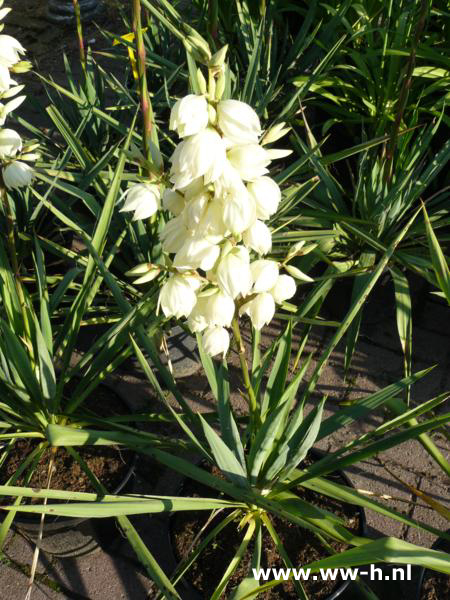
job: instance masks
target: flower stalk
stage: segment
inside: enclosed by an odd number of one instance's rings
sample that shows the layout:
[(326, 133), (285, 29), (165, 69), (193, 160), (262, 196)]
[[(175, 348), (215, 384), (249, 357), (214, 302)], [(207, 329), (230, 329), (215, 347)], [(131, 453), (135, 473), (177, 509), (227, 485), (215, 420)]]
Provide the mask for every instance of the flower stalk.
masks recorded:
[(412, 82), (413, 73), (416, 62), (416, 56), (421, 36), (425, 26), (425, 23), (428, 12), (428, 0), (422, 0), (415, 34), (408, 59), (406, 71), (400, 92), (397, 111), (390, 139), (387, 145), (384, 178), (386, 184), (388, 185), (392, 182), (393, 170), (394, 157), (399, 135), (400, 128), (407, 102)]
[[(146, 53), (142, 30), (141, 13), (141, 4), (140, 0), (133, 0), (133, 30), (135, 39), (137, 56), (137, 66), (139, 89), (141, 111), (143, 120), (143, 142), (145, 158), (151, 163), (151, 139), (153, 116), (153, 112), (149, 95), (146, 74)], [(147, 175), (151, 176), (150, 171)]]
[(84, 73), (85, 75), (87, 71), (86, 53), (84, 44), (82, 23), (81, 16), (81, 12), (79, 2), (79, 0), (73, 0), (73, 5), (75, 14), (77, 34), (79, 51), (81, 65)]
[(251, 383), (249, 369), (246, 357), (246, 353), (240, 330), (239, 321), (237, 317), (235, 317), (232, 322), (232, 328), (237, 347), (241, 369), (243, 377), (244, 383), (248, 398), (250, 417), (252, 424), (258, 419), (257, 407), (257, 400)]

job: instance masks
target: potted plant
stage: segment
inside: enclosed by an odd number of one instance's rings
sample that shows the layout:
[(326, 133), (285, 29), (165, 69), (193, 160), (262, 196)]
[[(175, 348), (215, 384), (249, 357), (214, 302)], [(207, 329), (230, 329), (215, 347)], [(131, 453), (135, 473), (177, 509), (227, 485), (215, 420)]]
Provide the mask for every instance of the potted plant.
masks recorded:
[[(331, 454), (308, 462), (308, 455), (315, 442), (395, 399), (396, 395), (426, 373), (413, 374), (322, 419), (326, 398), (317, 401), (313, 394), (323, 368), (373, 288), (414, 219), (414, 214), (385, 251), (341, 324), (326, 324), (336, 329), (321, 357), (312, 365), (311, 356), (305, 356), (305, 346), (311, 325), (323, 325), (316, 312), (323, 299), (322, 284), (315, 285), (299, 311), (289, 318), (289, 298), (295, 294), (295, 279), (308, 279), (289, 263), (304, 246), (295, 245), (280, 259), (260, 258), (270, 252), (270, 231), (264, 229), (264, 211), (276, 211), (278, 194), (266, 174), (269, 161), (284, 154), (260, 145), (261, 127), (251, 107), (239, 101), (222, 100), (226, 84), (225, 49), (207, 59), (209, 86), (199, 72), (195, 73), (204, 92), (181, 99), (173, 108), (171, 125), (184, 139), (173, 154), (170, 181), (173, 187), (163, 200), (172, 215), (161, 235), (167, 258), (157, 269), (167, 276), (159, 291), (159, 304), (166, 317), (187, 318), (188, 327), (197, 333), (202, 362), (218, 408), (210, 415), (195, 414), (178, 394), (182, 413), (166, 405), (186, 438), (173, 444), (170, 452), (160, 448), (160, 441), (130, 428), (122, 442), (211, 490), (207, 496), (106, 495), (101, 485), (93, 495), (26, 488), (0, 488), (0, 492), (37, 499), (63, 499), (72, 501), (63, 505), (52, 503), (17, 507), (21, 512), (99, 517), (114, 515), (129, 534), (130, 524), (124, 524), (124, 515), (160, 512), (213, 511), (216, 518), (203, 539), (199, 539), (170, 579), (160, 568), (155, 557), (132, 536), (128, 539), (165, 598), (181, 598), (175, 586), (208, 545), (218, 542), (225, 527), (238, 518), (238, 526), (232, 526), (239, 542), (228, 564), (223, 565), (220, 579), (207, 594), (215, 600), (232, 586), (232, 598), (251, 598), (282, 584), (277, 579), (258, 586), (253, 569), (261, 569), (263, 529), (267, 531), (286, 569), (294, 566), (278, 529), (285, 524), (301, 528), (320, 543), (324, 554), (305, 565), (313, 575), (327, 568), (349, 568), (376, 562), (424, 565), (447, 574), (450, 570), (448, 555), (389, 537), (373, 540), (353, 530), (344, 519), (308, 496), (310, 492), (343, 503), (370, 508), (401, 522), (436, 533), (434, 528), (382, 505), (346, 485), (327, 478), (329, 474), (443, 425), (450, 419), (447, 413), (419, 422), (413, 420), (445, 401), (445, 393), (382, 423), (364, 435), (357, 436)], [(45, 432), (52, 445), (84, 446), (88, 441), (103, 444), (120, 439), (112, 432), (50, 423)], [(248, 412), (238, 420), (233, 413), (230, 394), (231, 379), (225, 358), (230, 344), (230, 328), (236, 346)], [(150, 338), (138, 327), (130, 338), (139, 362), (164, 403), (168, 401), (141, 349), (149, 351)], [(260, 330), (274, 317), (276, 303), (289, 323), (279, 339), (261, 355)], [(130, 304), (96, 252), (93, 259), (121, 310), (126, 314)], [(252, 326), (252, 361), (249, 367), (239, 319), (248, 315)], [(290, 380), (292, 328), (299, 323), (305, 324)], [(206, 205), (210, 219), (192, 219), (193, 235), (176, 235), (186, 227), (185, 219), (200, 214)], [(211, 466), (206, 469), (184, 456), (187, 449), (194, 450)], [(262, 139), (267, 143), (278, 138), (283, 128), (275, 127)], [(255, 223), (252, 202), (260, 213), (259, 235), (252, 235)], [(307, 598), (301, 582), (293, 579), (294, 594)], [(264, 176), (265, 193), (255, 191), (252, 183)], [(245, 572), (239, 581), (232, 580), (239, 565), (245, 564)], [(164, 369), (160, 374), (176, 389)], [(214, 355), (224, 355), (220, 363), (213, 362)], [(149, 274), (156, 267), (147, 264)], [(314, 405), (306, 412), (308, 401)]]

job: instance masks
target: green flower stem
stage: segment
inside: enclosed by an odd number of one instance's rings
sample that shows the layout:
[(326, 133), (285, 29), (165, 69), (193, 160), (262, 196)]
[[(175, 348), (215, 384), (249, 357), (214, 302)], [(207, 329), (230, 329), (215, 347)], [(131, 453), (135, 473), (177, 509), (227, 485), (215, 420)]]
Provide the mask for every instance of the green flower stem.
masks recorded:
[(416, 60), (417, 49), (423, 32), (428, 11), (428, 0), (422, 0), (420, 11), (415, 34), (408, 59), (406, 73), (403, 80), (398, 102), (398, 106), (390, 140), (387, 145), (386, 152), (386, 159), (384, 175), (385, 183), (390, 184), (392, 178), (394, 157), (400, 129), (412, 82), (412, 78)]
[(82, 67), (84, 73), (86, 74), (87, 70), (87, 65), (85, 48), (84, 46), (83, 33), (80, 8), (78, 0), (73, 0), (74, 11), (75, 13), (77, 33), (79, 50), (80, 60)]
[[(141, 15), (141, 4), (140, 0), (133, 0), (133, 30), (135, 38), (137, 58), (137, 67), (139, 82), (140, 103), (143, 120), (143, 141), (145, 158), (151, 163), (151, 137), (153, 116), (153, 112), (149, 95), (148, 90), (146, 74), (146, 54), (142, 30)], [(151, 176), (150, 170), (147, 176)]]
[(14, 217), (6, 189), (2, 184), (0, 188), (0, 193), (6, 219), (7, 231), (7, 241), (14, 278), (17, 293), (23, 320), (24, 328), (24, 336), (25, 342), (30, 354), (31, 359), (33, 360), (33, 347), (31, 341), (31, 330), (28, 317), (24, 292), (21, 281), (14, 233)]
[(240, 330), (238, 318), (234, 317), (232, 324), (232, 327), (234, 336), (237, 346), (241, 369), (248, 398), (251, 422), (258, 420), (257, 409), (257, 403), (255, 394), (251, 383), (248, 365), (246, 358), (245, 346), (244, 346)]
[(214, 41), (216, 41), (218, 36), (218, 19), (219, 5), (218, 0), (209, 0), (208, 5), (209, 3), (208, 10), (208, 21), (209, 19), (208, 28), (209, 32)]

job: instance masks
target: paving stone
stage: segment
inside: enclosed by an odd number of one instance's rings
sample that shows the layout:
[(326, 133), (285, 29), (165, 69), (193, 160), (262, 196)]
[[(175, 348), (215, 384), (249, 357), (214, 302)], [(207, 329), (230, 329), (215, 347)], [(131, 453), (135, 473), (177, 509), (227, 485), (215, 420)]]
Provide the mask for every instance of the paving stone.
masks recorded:
[[(367, 496), (380, 503), (401, 513), (411, 516), (413, 510), (412, 495), (404, 486), (399, 485), (391, 475), (373, 457), (344, 470), (357, 489), (371, 492), (374, 496)], [(390, 536), (405, 538), (408, 531), (408, 526), (391, 518), (386, 517), (372, 510), (366, 510), (369, 535), (373, 537)], [(413, 473), (390, 464), (391, 470), (411, 485), (417, 484), (417, 476)], [(394, 498), (385, 500), (378, 497), (385, 495), (391, 496)]]
[[(0, 563), (0, 586), (2, 597), (6, 600), (24, 599), (28, 589), (28, 576), (16, 569)], [(39, 582), (35, 582), (33, 587), (32, 596), (32, 600), (63, 600), (68, 597), (60, 592), (53, 590), (47, 586)]]
[[(435, 478), (432, 480), (424, 476), (419, 478), (418, 489), (437, 501), (449, 510), (450, 508), (450, 481), (447, 477), (447, 481), (442, 477), (443, 481), (439, 481)], [(435, 510), (431, 508), (422, 500), (419, 500), (414, 507), (413, 518), (432, 526), (439, 530), (445, 531), (449, 529), (449, 522)], [(436, 538), (433, 534), (416, 529), (410, 532), (410, 541), (416, 544), (430, 547), (434, 542)]]

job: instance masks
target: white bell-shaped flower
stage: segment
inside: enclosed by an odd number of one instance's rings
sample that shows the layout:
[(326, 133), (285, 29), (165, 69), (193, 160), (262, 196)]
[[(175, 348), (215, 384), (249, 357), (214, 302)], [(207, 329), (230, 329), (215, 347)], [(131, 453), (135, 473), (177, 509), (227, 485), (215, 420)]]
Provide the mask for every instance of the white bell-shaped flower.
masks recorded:
[(208, 194), (204, 192), (194, 197), (186, 203), (185, 208), (183, 212), (183, 217), (185, 224), (188, 229), (195, 230), (202, 219), (205, 215), (210, 197)]
[(8, 35), (0, 35), (0, 64), (7, 67), (11, 67), (21, 60), (20, 55), (24, 54), (25, 50), (19, 42), (14, 38)]
[(230, 342), (230, 336), (226, 329), (222, 327), (210, 327), (204, 331), (202, 338), (202, 342), (205, 352), (210, 356), (215, 356), (219, 354), (225, 355), (229, 348)]
[(256, 214), (258, 219), (267, 220), (277, 211), (281, 198), (281, 190), (274, 180), (267, 176), (263, 176), (249, 183), (247, 187), (255, 202), (256, 208)]
[(26, 163), (19, 161), (14, 161), (3, 168), (2, 174), (4, 183), (8, 189), (14, 189), (30, 185), (33, 179), (34, 173), (32, 168)]
[(172, 265), (178, 269), (196, 269), (198, 268), (207, 271), (213, 268), (220, 254), (220, 250), (219, 246), (212, 244), (206, 239), (197, 238), (193, 238), (185, 241), (182, 247), (176, 254)]
[(184, 137), (193, 135), (201, 131), (207, 127), (209, 118), (208, 111), (208, 104), (204, 96), (199, 96), (191, 94), (178, 100), (173, 107), (171, 111), (169, 128), (176, 131), (180, 137)]
[(218, 133), (213, 128), (207, 128), (202, 131), (194, 135), (187, 138), (181, 143), (177, 147), (171, 158), (172, 165), (171, 174), (171, 180), (174, 185), (174, 189), (178, 189), (186, 187), (198, 177), (203, 176), (205, 184), (213, 182), (220, 176), (223, 170), (226, 159), (226, 154), (224, 142)]
[(188, 317), (192, 311), (197, 301), (197, 298), (192, 280), (181, 275), (172, 275), (164, 284), (160, 290), (159, 299), (159, 303), (166, 317), (174, 317), (179, 318), (184, 317)]
[(221, 202), (213, 198), (208, 204), (205, 212), (196, 229), (197, 234), (208, 238), (213, 243), (219, 244), (226, 235), (230, 233), (223, 221), (223, 206)]
[(185, 206), (185, 201), (183, 196), (179, 192), (168, 189), (163, 192), (162, 203), (164, 209), (170, 211), (174, 216), (178, 216), (183, 210)]
[(140, 183), (134, 185), (125, 192), (125, 200), (120, 212), (127, 212), (134, 211), (133, 220), (139, 220), (148, 218), (154, 215), (160, 208), (160, 191), (157, 185), (146, 183)]
[(230, 327), (235, 311), (235, 305), (234, 301), (230, 296), (219, 289), (216, 292), (207, 297), (207, 305), (205, 313), (209, 324), (226, 327)]
[(259, 119), (255, 111), (247, 104), (237, 100), (229, 99), (220, 101), (217, 107), (217, 111), (218, 125), (224, 135), (233, 145), (256, 144), (261, 133), (261, 127)]
[(256, 330), (260, 330), (265, 325), (269, 324), (275, 313), (275, 302), (273, 296), (269, 293), (263, 292), (241, 307), (240, 314), (247, 314), (250, 318), (253, 326)]
[(252, 262), (250, 266), (253, 282), (252, 293), (268, 292), (275, 285), (278, 278), (279, 272), (278, 264), (274, 261), (263, 259)]
[(203, 175), (193, 180), (185, 187), (179, 189), (180, 193), (182, 193), (186, 202), (191, 199), (197, 196), (203, 192), (205, 187)]
[(283, 274), (278, 276), (277, 280), (273, 288), (270, 289), (270, 293), (273, 297), (276, 303), (280, 304), (284, 301), (289, 299), (293, 297), (296, 291), (296, 284), (294, 278), (288, 275)]
[(247, 249), (243, 246), (237, 246), (230, 251), (221, 259), (217, 268), (217, 281), (219, 286), (223, 291), (234, 299), (240, 294), (244, 296), (248, 295), (252, 285), (252, 278), (249, 261), (249, 254)]
[(193, 309), (188, 318), (187, 323), (190, 330), (194, 333), (201, 332), (205, 330), (210, 324), (207, 319), (206, 316), (208, 305), (209, 297), (198, 297), (195, 305)]
[(251, 226), (256, 221), (256, 210), (254, 200), (247, 191), (244, 185), (239, 188), (230, 188), (228, 192), (222, 197), (223, 211), (223, 221), (226, 227), (234, 234), (240, 234)]
[(20, 135), (15, 131), (11, 129), (0, 129), (0, 159), (4, 160), (5, 159), (14, 157), (17, 153), (21, 151), (22, 147), (22, 141)]
[(23, 94), (22, 96), (18, 96), (14, 98), (5, 104), (0, 103), (0, 126), (3, 126), (9, 114), (21, 105), (26, 98)]
[(8, 91), (13, 83), (14, 83), (11, 77), (9, 69), (4, 65), (0, 64), (0, 94), (2, 94)]
[(162, 243), (163, 250), (169, 254), (178, 252), (182, 247), (187, 238), (192, 237), (192, 233), (186, 227), (182, 215), (181, 215), (172, 219), (165, 224), (159, 235)]
[(267, 151), (263, 147), (256, 144), (246, 144), (248, 145), (235, 146), (230, 149), (227, 154), (228, 159), (244, 181), (252, 181), (268, 173), (267, 167), (271, 161)]
[(272, 245), (272, 238), (271, 233), (266, 224), (259, 220), (255, 220), (251, 227), (244, 232), (242, 238), (246, 247), (253, 250), (260, 255), (265, 255), (270, 252)]

